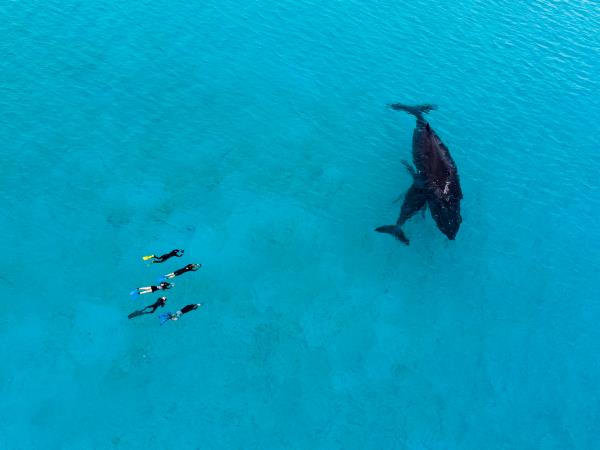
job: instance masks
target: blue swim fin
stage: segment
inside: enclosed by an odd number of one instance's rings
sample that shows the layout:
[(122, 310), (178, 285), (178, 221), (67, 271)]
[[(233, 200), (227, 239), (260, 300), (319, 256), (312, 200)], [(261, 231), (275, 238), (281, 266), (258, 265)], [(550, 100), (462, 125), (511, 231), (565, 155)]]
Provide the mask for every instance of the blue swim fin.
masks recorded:
[(166, 322), (171, 319), (172, 314), (171, 312), (167, 312), (159, 315), (160, 326), (161, 325), (162, 325)]
[(162, 276), (157, 279), (157, 280), (159, 283), (167, 281), (167, 278), (164, 276)]
[(139, 295), (139, 291), (137, 289), (132, 291), (131, 290), (130, 295), (134, 297)]

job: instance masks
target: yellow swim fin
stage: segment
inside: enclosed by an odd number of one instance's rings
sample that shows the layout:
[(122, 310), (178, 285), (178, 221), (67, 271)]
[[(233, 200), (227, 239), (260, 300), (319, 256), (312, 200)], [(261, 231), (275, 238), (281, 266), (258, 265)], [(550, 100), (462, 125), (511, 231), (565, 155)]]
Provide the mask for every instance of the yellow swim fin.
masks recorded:
[(148, 256), (144, 256), (141, 258), (145, 261), (149, 260), (150, 259), (155, 257), (155, 255), (146, 255)]

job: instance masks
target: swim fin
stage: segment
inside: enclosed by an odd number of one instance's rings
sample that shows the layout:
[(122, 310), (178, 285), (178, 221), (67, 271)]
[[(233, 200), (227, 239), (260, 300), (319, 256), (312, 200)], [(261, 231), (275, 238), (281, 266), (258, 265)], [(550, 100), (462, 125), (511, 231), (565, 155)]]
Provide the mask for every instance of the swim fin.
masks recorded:
[(137, 289), (132, 291), (131, 290), (130, 295), (134, 297), (139, 295), (139, 291)]
[(146, 261), (155, 257), (155, 255), (146, 255), (148, 256), (144, 256), (141, 258), (145, 261)]
[(166, 276), (162, 276), (157, 279), (157, 280), (159, 283), (164, 282), (168, 281), (167, 280)]
[(172, 314), (171, 312), (167, 312), (159, 315), (160, 326), (161, 325), (162, 325), (166, 322), (171, 319)]

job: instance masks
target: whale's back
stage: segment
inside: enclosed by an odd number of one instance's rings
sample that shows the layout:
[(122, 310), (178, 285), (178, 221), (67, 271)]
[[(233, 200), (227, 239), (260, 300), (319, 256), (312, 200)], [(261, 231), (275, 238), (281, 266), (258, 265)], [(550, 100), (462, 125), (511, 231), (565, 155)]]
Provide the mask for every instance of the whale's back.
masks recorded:
[(419, 160), (421, 167), (418, 167), (425, 177), (428, 187), (435, 192), (436, 196), (455, 201), (462, 199), (462, 191), (460, 185), (456, 164), (452, 158), (448, 149), (431, 127), (427, 123), (421, 132), (420, 145), (413, 150), (420, 155), (415, 155)]

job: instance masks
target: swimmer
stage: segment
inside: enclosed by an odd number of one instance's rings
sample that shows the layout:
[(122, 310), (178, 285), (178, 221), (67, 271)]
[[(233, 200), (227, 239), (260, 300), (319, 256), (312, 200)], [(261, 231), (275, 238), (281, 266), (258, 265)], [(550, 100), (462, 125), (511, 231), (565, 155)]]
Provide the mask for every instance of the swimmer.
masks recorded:
[(172, 257), (179, 257), (183, 256), (184, 252), (184, 250), (180, 249), (175, 249), (170, 252), (166, 254), (164, 254), (160, 256), (150, 255), (144, 256), (141, 258), (145, 261), (151, 259), (153, 260), (149, 263), (161, 263), (171, 258)]
[[(153, 314), (156, 310), (157, 308), (165, 306), (167, 301), (167, 297), (163, 296), (158, 299), (154, 304), (147, 306), (141, 310), (135, 311), (129, 314), (127, 318), (131, 319), (144, 315), (149, 314)], [(150, 307), (151, 311), (147, 311)]]
[(182, 315), (194, 310), (198, 309), (203, 304), (189, 304), (182, 308), (182, 309), (171, 315), (171, 320), (178, 320)]
[(147, 306), (143, 309), (140, 311), (144, 311), (147, 309), (152, 308), (152, 309), (149, 313), (151, 314), (155, 312), (155, 310), (166, 305), (167, 297), (163, 296), (158, 299), (154, 304)]
[(159, 315), (160, 325), (164, 324), (166, 321), (171, 320), (175, 321), (179, 319), (182, 315), (194, 310), (198, 309), (203, 304), (189, 304), (184, 307), (180, 310), (174, 313), (170, 313), (170, 312)]
[(142, 287), (138, 288), (130, 293), (130, 295), (141, 295), (149, 293), (152, 293), (161, 290), (166, 290), (171, 288), (175, 285), (174, 284), (166, 282), (161, 282), (158, 286), (154, 286)]
[(161, 278), (160, 281), (165, 281), (163, 280), (171, 279), (184, 273), (191, 271), (197, 271), (203, 265), (199, 264), (189, 264), (184, 267), (168, 274)]

